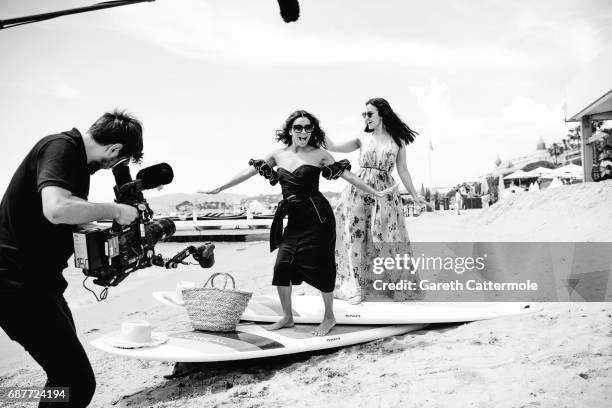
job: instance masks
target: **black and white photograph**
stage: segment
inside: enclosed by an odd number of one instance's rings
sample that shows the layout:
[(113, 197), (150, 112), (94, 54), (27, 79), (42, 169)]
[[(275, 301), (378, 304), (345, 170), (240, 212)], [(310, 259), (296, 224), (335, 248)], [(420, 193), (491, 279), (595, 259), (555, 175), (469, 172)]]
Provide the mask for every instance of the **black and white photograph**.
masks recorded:
[(0, 338), (0, 407), (174, 408), (227, 407), (413, 407), (603, 408), (612, 406), (612, 7), (608, 0), (436, 0), (432, 1), (266, 0), (120, 0), (95, 3), (85, 0), (0, 0)]

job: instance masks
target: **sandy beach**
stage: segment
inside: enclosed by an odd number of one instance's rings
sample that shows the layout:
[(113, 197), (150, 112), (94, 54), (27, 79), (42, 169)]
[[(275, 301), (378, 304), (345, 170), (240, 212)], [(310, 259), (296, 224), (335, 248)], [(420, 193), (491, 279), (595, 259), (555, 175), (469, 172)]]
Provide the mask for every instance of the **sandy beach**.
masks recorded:
[[(172, 290), (180, 279), (203, 282), (211, 272), (229, 272), (236, 278), (239, 288), (253, 291), (256, 295), (276, 293), (270, 282), (275, 253), (270, 253), (267, 241), (239, 243), (218, 243), (216, 251), (216, 264), (210, 271), (191, 265), (171, 271), (154, 268), (137, 272), (116, 288), (112, 288), (107, 299), (99, 304), (81, 285), (83, 278), (81, 271), (70, 267), (64, 273), (70, 283), (66, 296), (74, 315), (79, 335), (91, 360), (98, 384), (91, 407), (285, 407), (330, 406), (353, 407), (612, 407), (612, 303), (542, 303), (540, 313), (462, 324), (432, 326), (406, 335), (319, 354), (229, 365), (209, 365), (186, 377), (168, 380), (163, 376), (172, 373), (172, 364), (127, 359), (104, 353), (89, 346), (90, 341), (118, 328), (123, 320), (142, 318), (151, 322), (156, 330), (189, 329), (189, 322), (185, 310), (161, 305), (152, 298), (151, 291)], [(412, 241), (482, 241), (555, 242), (612, 241), (612, 212), (608, 209), (612, 196), (612, 180), (515, 195), (487, 209), (467, 211), (458, 216), (452, 211), (430, 213), (407, 219)], [(45, 380), (44, 373), (23, 349), (2, 333), (0, 337), (0, 386), (42, 386)], [(165, 255), (172, 255), (184, 247), (185, 243), (163, 243), (156, 249)], [(316, 293), (303, 284), (294, 291), (295, 295)]]

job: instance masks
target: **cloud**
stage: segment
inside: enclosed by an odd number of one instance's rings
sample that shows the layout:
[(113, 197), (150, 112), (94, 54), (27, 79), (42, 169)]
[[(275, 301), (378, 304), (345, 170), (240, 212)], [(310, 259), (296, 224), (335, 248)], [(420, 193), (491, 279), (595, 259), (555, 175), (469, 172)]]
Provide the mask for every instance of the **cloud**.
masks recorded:
[(514, 96), (508, 105), (504, 106), (501, 111), (501, 118), (502, 123), (513, 123), (519, 126), (529, 126), (541, 130), (548, 128), (553, 127), (557, 124), (563, 123), (563, 114), (561, 105), (551, 107), (537, 103), (530, 98), (522, 96)]
[(543, 58), (547, 53), (551, 59), (560, 52), (564, 53), (566, 61), (582, 63), (587, 63), (594, 59), (609, 42), (611, 31), (609, 27), (612, 20), (612, 14), (606, 0), (600, 4), (595, 1), (575, 4), (579, 7), (567, 7), (556, 2), (519, 2), (509, 3), (509, 7), (515, 10), (515, 29), (506, 35), (506, 40), (525, 50), (528, 49), (542, 53)]
[(43, 91), (62, 99), (78, 99), (81, 95), (79, 91), (70, 84), (69, 84), (67, 80), (61, 76), (57, 75), (53, 75), (46, 84), (41, 87)]
[(82, 96), (79, 90), (74, 87), (63, 77), (58, 74), (52, 74), (47, 78), (39, 78), (20, 82), (10, 81), (0, 81), (0, 86), (14, 88), (16, 88), (30, 92), (55, 97), (61, 99), (78, 99)]
[(564, 123), (562, 104), (546, 105), (524, 96), (514, 96), (495, 114), (485, 116), (477, 112), (470, 116), (457, 114), (453, 110), (451, 89), (446, 82), (438, 78), (431, 78), (429, 87), (414, 87), (409, 90), (415, 95), (418, 107), (424, 112), (426, 122), (421, 136), (423, 140), (418, 147), (422, 164), (425, 151), (428, 146), (427, 139), (431, 138), (434, 149), (433, 156), (434, 164), (433, 185), (453, 185), (461, 181), (472, 180), (492, 170), (495, 157), (499, 154), (505, 160), (534, 152), (538, 139), (543, 138), (547, 144), (561, 140), (567, 133), (567, 129), (576, 125)]
[[(463, 45), (429, 41), (425, 38), (410, 37), (406, 38), (378, 36), (371, 31), (358, 30), (358, 34), (349, 36), (337, 32), (317, 30), (317, 24), (323, 24), (313, 16), (310, 21), (300, 21), (300, 25), (289, 25), (282, 23), (275, 10), (260, 10), (261, 3), (246, 6), (244, 10), (238, 9), (230, 3), (213, 6), (206, 2), (183, 1), (180, 8), (175, 4), (161, 3), (148, 10), (131, 10), (113, 15), (115, 29), (156, 43), (171, 52), (191, 58), (223, 63), (268, 66), (303, 66), (363, 63), (389, 63), (415, 67), (480, 70), (493, 68), (504, 69), (529, 65), (535, 63), (533, 56), (528, 57), (512, 50), (494, 45), (478, 44)], [(133, 24), (137, 17), (139, 24)]]
[(417, 100), (417, 103), (426, 115), (428, 119), (432, 120), (436, 117), (446, 117), (450, 114), (448, 112), (450, 100), (450, 93), (449, 86), (438, 78), (435, 77), (431, 79), (429, 87), (411, 87), (410, 90), (415, 96)]

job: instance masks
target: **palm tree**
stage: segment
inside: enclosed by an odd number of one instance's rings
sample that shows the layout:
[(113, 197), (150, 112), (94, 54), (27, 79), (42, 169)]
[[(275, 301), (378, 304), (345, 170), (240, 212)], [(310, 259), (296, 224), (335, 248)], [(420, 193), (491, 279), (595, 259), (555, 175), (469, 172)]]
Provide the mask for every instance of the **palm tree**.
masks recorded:
[(563, 140), (562, 138), (562, 143), (563, 141), (564, 148), (566, 151), (570, 149), (568, 145), (568, 140), (564, 138)]
[(555, 142), (547, 149), (550, 155), (554, 157), (554, 161), (555, 165), (558, 165), (558, 162), (557, 157), (563, 153), (564, 152), (564, 148), (557, 143)]

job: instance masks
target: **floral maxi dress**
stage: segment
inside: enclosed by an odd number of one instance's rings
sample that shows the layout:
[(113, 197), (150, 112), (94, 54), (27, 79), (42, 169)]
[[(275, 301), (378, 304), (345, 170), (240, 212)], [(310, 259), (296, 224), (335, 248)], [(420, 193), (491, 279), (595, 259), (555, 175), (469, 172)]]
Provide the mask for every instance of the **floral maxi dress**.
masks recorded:
[[(410, 263), (407, 269), (405, 264), (399, 264), (400, 268), (384, 269), (383, 273), (375, 273), (374, 263), (375, 258), (396, 258), (396, 255), (413, 257), (404, 216), (403, 205), (398, 188), (394, 189), (384, 197), (378, 198), (350, 185), (342, 192), (340, 201), (334, 211), (336, 219), (336, 244), (335, 255), (337, 270), (334, 297), (358, 303), (363, 300), (386, 300), (401, 301), (420, 298), (421, 292), (418, 288), (418, 276)], [(379, 191), (392, 186), (395, 182), (391, 174), (395, 166), (399, 146), (390, 138), (381, 142), (368, 133), (361, 137), (359, 164), (362, 168), (358, 174), (359, 178), (370, 186)], [(407, 290), (395, 291), (375, 289), (374, 281), (379, 281), (376, 286), (380, 289), (380, 283), (389, 282), (412, 281), (417, 289), (413, 291)], [(379, 267), (376, 272), (381, 272)]]

